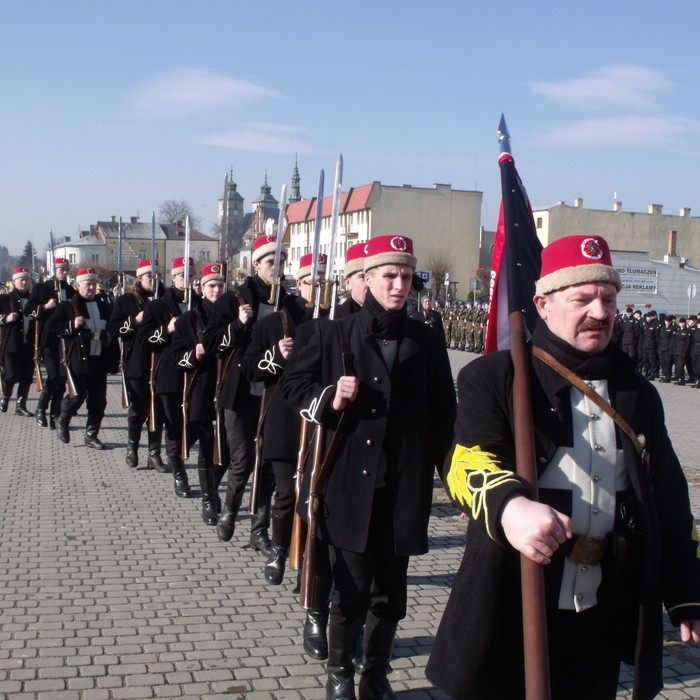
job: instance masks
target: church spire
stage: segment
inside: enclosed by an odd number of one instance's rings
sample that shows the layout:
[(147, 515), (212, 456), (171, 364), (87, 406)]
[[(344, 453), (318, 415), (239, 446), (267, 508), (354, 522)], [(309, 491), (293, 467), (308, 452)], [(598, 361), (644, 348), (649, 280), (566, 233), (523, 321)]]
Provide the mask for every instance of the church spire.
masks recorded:
[(298, 167), (297, 158), (297, 154), (295, 154), (295, 164), (291, 180), (291, 188), (289, 200), (290, 203), (300, 201), (302, 197), (301, 198), (300, 183), (300, 177)]

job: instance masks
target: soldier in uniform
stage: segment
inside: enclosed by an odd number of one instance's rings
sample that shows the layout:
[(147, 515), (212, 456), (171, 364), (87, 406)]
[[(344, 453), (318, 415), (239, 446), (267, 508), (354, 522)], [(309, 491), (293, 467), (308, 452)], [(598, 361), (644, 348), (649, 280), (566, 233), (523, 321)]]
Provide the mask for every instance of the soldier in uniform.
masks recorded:
[(664, 319), (663, 327), (659, 327), (658, 344), (659, 359), (662, 381), (664, 383), (671, 383), (673, 372), (673, 354), (672, 350), (673, 338), (675, 331), (675, 317), (672, 315), (667, 315)]
[(635, 319), (633, 315), (633, 307), (627, 307), (625, 311), (625, 316), (621, 319), (620, 324), (621, 345), (624, 352), (632, 359), (637, 362), (637, 335), (638, 327)]
[(685, 317), (678, 318), (678, 325), (673, 336), (672, 347), (676, 377), (675, 378), (676, 384), (680, 386), (684, 386), (686, 382), (686, 368), (689, 368), (689, 375), (692, 375), (692, 369), (690, 369), (690, 350), (692, 338), (692, 334), (687, 326), (687, 322)]
[(77, 293), (67, 300), (60, 302), (47, 324), (47, 333), (58, 337), (65, 345), (66, 362), (74, 382), (76, 391), (75, 395), (66, 394), (62, 399), (61, 410), (56, 426), (59, 439), (66, 444), (70, 442), (69, 424), (83, 403), (87, 404), (87, 420), (84, 439), (85, 446), (100, 450), (106, 447), (98, 436), (107, 403), (106, 395), (107, 375), (116, 371), (118, 367), (118, 357), (115, 345), (110, 345), (106, 330), (111, 310), (111, 306), (97, 295), (98, 276), (93, 268), (79, 269), (76, 277)]
[[(135, 350), (140, 356), (149, 358), (149, 377), (150, 391), (160, 396), (155, 404), (157, 413), (156, 425), (165, 424), (165, 446), (168, 462), (174, 478), (174, 490), (177, 496), (190, 499), (191, 493), (185, 464), (181, 455), (181, 392), (181, 375), (174, 365), (167, 366), (163, 365), (164, 350), (169, 347), (179, 318), (187, 311), (190, 304), (196, 306), (200, 298), (185, 288), (185, 257), (176, 257), (173, 261), (171, 272), (172, 286), (168, 288), (162, 296), (146, 305), (142, 319), (136, 333)], [(189, 261), (190, 280), (194, 273), (194, 263), (191, 257)], [(186, 292), (190, 294), (186, 302)]]
[(446, 348), (450, 349), (452, 342), (454, 317), (452, 303), (448, 300), (445, 303), (445, 310), (443, 318), (443, 325), (445, 336), (445, 342)]
[[(143, 320), (147, 303), (153, 299), (156, 293), (156, 271), (151, 260), (141, 260), (136, 271), (136, 281), (130, 293), (120, 295), (115, 299), (108, 327), (110, 338), (119, 339), (121, 355), (121, 363), (129, 404), (128, 408), (126, 465), (133, 468), (138, 466), (138, 450), (143, 426), (148, 416), (149, 408), (149, 375), (151, 354), (149, 348), (136, 344), (136, 333)], [(162, 423), (153, 431), (148, 431), (148, 467), (162, 473), (171, 471), (161, 460)]]
[(13, 290), (0, 297), (0, 363), (2, 363), (2, 396), (0, 396), (0, 411), (4, 413), (8, 410), (9, 399), (12, 395), (15, 385), (17, 385), (17, 396), (15, 414), (30, 417), (34, 415), (26, 407), (27, 396), (32, 383), (34, 368), (33, 362), (34, 318), (26, 309), (30, 297), (31, 275), (27, 268), (19, 267), (14, 270), (12, 277)]
[[(189, 447), (199, 441), (198, 473), (202, 502), (202, 519), (205, 524), (213, 526), (217, 524), (221, 506), (218, 489), (226, 468), (214, 463), (214, 397), (217, 368), (215, 355), (205, 351), (203, 340), (204, 332), (212, 312), (214, 304), (225, 292), (225, 280), (222, 264), (217, 262), (203, 267), (200, 283), (201, 302), (182, 315), (177, 322), (171, 345), (165, 350), (164, 367), (173, 367), (173, 373), (190, 377), (183, 390), (182, 380), (177, 384), (181, 391), (179, 398), (182, 404), (187, 405)], [(180, 413), (184, 427), (184, 413)]]
[(658, 349), (660, 326), (654, 310), (649, 310), (646, 315), (644, 324), (641, 327), (641, 359), (640, 370), (645, 378), (652, 380), (658, 375), (659, 368)]
[(327, 444), (332, 444), (335, 430), (343, 431), (326, 483), (319, 533), (324, 543), (330, 547), (333, 587), (328, 634), (327, 699), (355, 698), (353, 658), (359, 629), (366, 614), (360, 697), (394, 698), (386, 676), (398, 622), (406, 615), (408, 557), (428, 551), (427, 526), (430, 511), (435, 466), (440, 469), (452, 438), (451, 422), (455, 409), (454, 387), (446, 350), (442, 340), (424, 325), (408, 319), (405, 308), (416, 264), (410, 239), (400, 236), (378, 236), (368, 241), (364, 266), (368, 288), (362, 312), (337, 321), (316, 323), (308, 343), (296, 345), (282, 389), (292, 408), (305, 418), (328, 429)]
[[(263, 386), (261, 382), (250, 382), (241, 371), (242, 359), (249, 344), (251, 328), (254, 323), (275, 311), (271, 298), (272, 284), (279, 272), (274, 269), (276, 238), (263, 235), (255, 239), (252, 257), (255, 274), (247, 278), (235, 290), (226, 292), (215, 304), (204, 337), (204, 346), (208, 353), (221, 353), (224, 358), (230, 352), (236, 352), (229, 376), (222, 379), (221, 403), (224, 411), (228, 452), (228, 481), (224, 503), (217, 525), (217, 535), (221, 541), (230, 541), (233, 536), (236, 520), (242, 501), (245, 488), (254, 466), (254, 444)], [(270, 508), (275, 479), (269, 467), (262, 470), (260, 494), (257, 511), (251, 518), (251, 531), (249, 543), (267, 559), (273, 552), (269, 538)], [(280, 287), (279, 307), (285, 309), (287, 293)], [(282, 258), (286, 261), (286, 249)]]
[[(55, 311), (57, 304), (70, 298), (75, 294), (75, 290), (68, 282), (70, 266), (68, 259), (59, 257), (54, 259), (54, 279), (35, 284), (26, 307), (26, 312), (34, 316), (40, 325), (40, 351), (46, 371), (43, 387), (38, 399), (35, 412), (37, 425), (48, 427), (53, 430), (61, 409), (61, 402), (65, 392), (66, 379), (61, 370), (59, 341), (58, 337), (47, 333), (48, 321)], [(47, 420), (47, 409), (49, 414)]]
[(344, 289), (348, 296), (344, 302), (340, 304), (336, 311), (336, 318), (340, 318), (347, 315), (359, 312), (363, 304), (366, 291), (366, 284), (364, 280), (364, 275), (363, 264), (365, 243), (358, 243), (349, 247), (346, 252), (346, 258), (344, 272)]

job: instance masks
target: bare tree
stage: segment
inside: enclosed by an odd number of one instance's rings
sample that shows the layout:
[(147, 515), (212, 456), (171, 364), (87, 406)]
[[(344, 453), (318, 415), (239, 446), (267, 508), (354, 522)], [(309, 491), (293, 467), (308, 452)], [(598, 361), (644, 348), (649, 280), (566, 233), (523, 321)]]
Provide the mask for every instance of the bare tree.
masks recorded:
[(445, 292), (445, 287), (444, 283), (445, 277), (448, 273), (452, 273), (450, 254), (445, 251), (437, 251), (433, 250), (428, 253), (422, 266), (427, 270), (431, 271), (432, 275), (431, 292), (431, 296), (435, 299), (444, 298)]
[(158, 215), (160, 223), (173, 224), (180, 222), (184, 222), (186, 216), (189, 215), (191, 227), (199, 227), (201, 224), (201, 219), (193, 214), (192, 206), (185, 200), (165, 200), (160, 206)]

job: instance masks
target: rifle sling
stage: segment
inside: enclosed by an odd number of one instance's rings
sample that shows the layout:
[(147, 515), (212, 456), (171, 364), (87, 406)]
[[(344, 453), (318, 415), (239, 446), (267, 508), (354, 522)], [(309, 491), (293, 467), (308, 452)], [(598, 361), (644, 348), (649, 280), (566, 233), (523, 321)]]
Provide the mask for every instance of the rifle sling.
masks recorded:
[(533, 354), (539, 359), (562, 376), (607, 414), (629, 438), (640, 457), (647, 467), (649, 467), (649, 455), (645, 447), (645, 439), (643, 435), (637, 435), (627, 421), (602, 397), (576, 374), (567, 368), (546, 351), (538, 347), (533, 347)]

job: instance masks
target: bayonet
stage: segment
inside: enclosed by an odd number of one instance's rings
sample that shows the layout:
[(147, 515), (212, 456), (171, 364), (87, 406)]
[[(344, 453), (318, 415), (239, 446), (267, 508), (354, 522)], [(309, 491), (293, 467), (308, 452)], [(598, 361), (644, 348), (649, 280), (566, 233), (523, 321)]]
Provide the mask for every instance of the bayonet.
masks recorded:
[(279, 215), (277, 229), (277, 234), (274, 262), (273, 281), (270, 298), (267, 302), (271, 304), (277, 309), (279, 305), (280, 289), (284, 276), (283, 268), (281, 263), (285, 228), (285, 213), (287, 197), (286, 190), (286, 184), (283, 184), (281, 195)]
[(500, 152), (502, 157), (504, 154), (511, 155), (511, 139), (504, 116), (502, 113), (498, 128)]
[(328, 251), (324, 300), (323, 308), (330, 310), (331, 319), (334, 315), (335, 307), (335, 295), (334, 290), (337, 290), (337, 281), (335, 278), (335, 265), (336, 253), (335, 248), (338, 235), (339, 223), (339, 213), (342, 194), (342, 186), (343, 158), (341, 153), (338, 159), (336, 167), (330, 229), (330, 238)]
[(312, 309), (316, 304), (316, 296), (318, 288), (318, 272), (321, 230), (323, 213), (324, 181), (324, 170), (320, 171), (318, 193), (316, 205), (316, 212), (314, 236), (314, 241), (312, 249), (312, 263), (310, 279), (310, 283), (312, 286), (310, 298), (307, 307)]
[(123, 227), (121, 216), (119, 220), (118, 247), (118, 259), (117, 282), (116, 294), (119, 295), (123, 292)]
[(153, 297), (155, 300), (158, 296), (158, 281), (157, 260), (156, 237), (156, 226), (155, 213), (153, 210), (152, 214), (151, 247), (151, 264), (152, 272), (151, 272), (153, 288)]
[(190, 238), (191, 234), (190, 227), (190, 219), (188, 214), (185, 219), (185, 239), (184, 264), (184, 288), (185, 292), (184, 299), (184, 303), (189, 307), (191, 303), (190, 274)]

